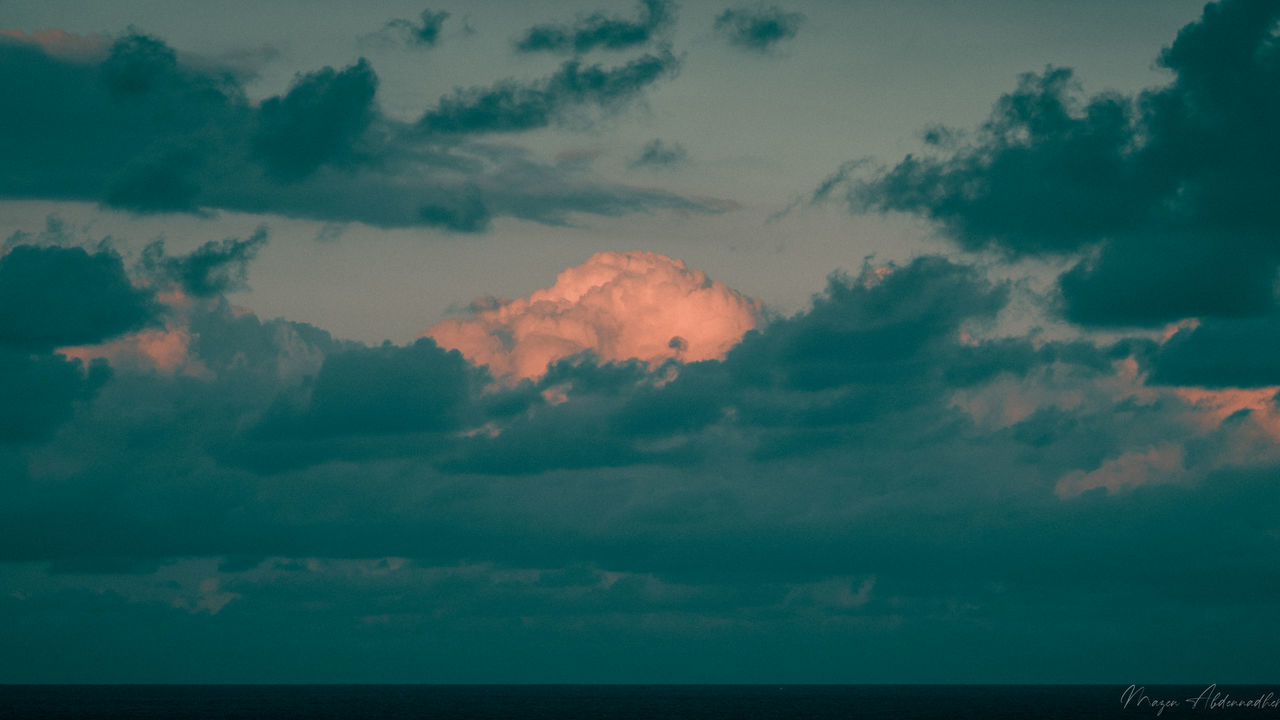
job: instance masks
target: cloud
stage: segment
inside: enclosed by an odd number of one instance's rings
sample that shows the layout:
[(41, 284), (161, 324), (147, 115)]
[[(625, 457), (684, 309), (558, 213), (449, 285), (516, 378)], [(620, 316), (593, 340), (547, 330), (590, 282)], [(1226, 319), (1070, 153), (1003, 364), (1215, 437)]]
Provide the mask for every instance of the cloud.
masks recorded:
[[(209, 660), (251, 654), (246, 677), (269, 678), (314, 651), (338, 680), (395, 656), (461, 680), (493, 679), (493, 659), (523, 653), (507, 670), (538, 666), (541, 680), (569, 680), (580, 663), (546, 668), (534, 661), (565, 652), (608, 652), (622, 637), (648, 650), (629, 670), (660, 675), (694, 651), (727, 680), (742, 680), (782, 652), (825, 647), (825, 656), (794, 672), (801, 681), (847, 660), (871, 674), (926, 653), (944, 663), (938, 681), (972, 672), (973, 648), (993, 641), (1031, 653), (1048, 641), (1091, 649), (1044, 672), (1084, 680), (1117, 648), (1116, 622), (1157, 639), (1176, 621), (1210, 656), (1170, 653), (1165, 672), (1192, 672), (1247, 654), (1242, 672), (1271, 656), (1271, 644), (1220, 640), (1222, 612), (1274, 629), (1276, 419), (1263, 408), (1275, 392), (1200, 391), (1145, 382), (1148, 373), (1210, 321), (1156, 339), (1061, 341), (1000, 333), (1015, 288), (970, 265), (935, 255), (833, 275), (809, 308), (788, 317), (763, 317), (754, 303), (673, 260), (648, 253), (606, 253), (561, 274), (555, 285), (518, 301), (482, 303), (456, 323), (512, 367), (525, 341), (568, 351), (537, 377), (503, 383), (435, 340), (374, 347), (336, 340), (320, 329), (235, 308), (223, 296), (253, 252), (255, 237), (210, 243), (175, 259), (151, 249), (133, 270), (159, 322), (100, 339), (97, 350), (125, 341), (183, 344), (172, 367), (86, 350), (87, 364), (34, 346), (0, 350), (0, 422), (0, 586), (0, 647), (35, 647), (22, 657), (0, 651), (0, 667), (16, 678), (68, 679), (63, 653), (89, 638), (127, 648), (160, 627), (172, 656)], [(51, 232), (12, 238), (2, 262), (38, 249), (43, 260), (102, 263), (83, 293), (120, 284), (119, 255), (72, 252)], [(206, 680), (156, 660), (154, 665), (75, 664), (82, 680)], [(699, 345), (708, 307), (751, 321), (719, 345)], [(407, 627), (470, 649), (467, 655), (400, 643)], [(759, 644), (769, 651), (731, 668), (710, 661)], [(1044, 681), (1009, 663), (998, 678)], [(1116, 674), (1138, 670), (1132, 657), (1110, 666)], [(277, 642), (282, 631), (307, 646)]]
[(450, 13), (446, 11), (434, 11), (427, 9), (420, 14), (420, 22), (416, 23), (405, 19), (393, 19), (387, 23), (386, 29), (402, 33), (414, 44), (429, 47), (433, 47), (438, 43), (444, 22), (450, 17)]
[(298, 75), (289, 91), (255, 105), (247, 100), (238, 70), (184, 62), (174, 50), (156, 38), (132, 33), (117, 40), (99, 55), (70, 58), (48, 53), (37, 43), (0, 35), (0, 92), (13, 101), (0, 142), (0, 197), (90, 200), (139, 213), (234, 211), (275, 214), (331, 222), (359, 221), (380, 227), (434, 226), (460, 232), (484, 231), (493, 217), (507, 216), (560, 225), (573, 213), (618, 214), (662, 208), (715, 212), (715, 204), (654, 189), (632, 188), (531, 160), (525, 150), (482, 144), (479, 134), (537, 128), (592, 109), (613, 112), (636, 100), (648, 85), (676, 70), (677, 62), (669, 52), (645, 56), (613, 69), (571, 61), (549, 77), (527, 86), (510, 82), (447, 96), (416, 125), (387, 118), (376, 106), (377, 77), (367, 61)]
[(565, 61), (556, 73), (543, 80), (528, 84), (505, 80), (487, 88), (456, 89), (452, 95), (441, 98), (436, 108), (425, 113), (418, 124), (425, 132), (449, 135), (496, 132), (519, 132), (548, 126), (564, 117), (566, 112), (583, 107), (615, 109), (635, 99), (649, 85), (676, 72), (680, 63), (668, 50), (657, 55), (647, 54), (618, 67), (607, 69), (598, 64), (585, 66), (578, 60)]
[(1083, 99), (1069, 69), (1054, 68), (1021, 77), (1017, 90), (1002, 97), (971, 143), (908, 157), (878, 176), (850, 184), (848, 196), (856, 209), (911, 212), (933, 219), (947, 236), (967, 250), (995, 248), (1012, 256), (1084, 257), (1060, 277), (1061, 312), (1072, 321), (1088, 325), (1156, 325), (1192, 316), (1242, 317), (1264, 315), (1275, 308), (1274, 280), (1280, 265), (1274, 197), (1280, 189), (1275, 176), (1262, 170), (1280, 161), (1272, 135), (1280, 119), (1280, 44), (1273, 31), (1280, 12), (1273, 4), (1251, 0), (1230, 0), (1206, 6), (1202, 19), (1183, 28), (1172, 45), (1161, 54), (1158, 64), (1174, 73), (1173, 83), (1130, 97), (1110, 92)]
[(155, 313), (149, 293), (136, 289), (126, 276), (120, 256), (108, 250), (90, 253), (81, 248), (41, 247), (19, 244), (0, 257), (0, 345), (39, 351), (62, 345), (94, 343), (143, 326), (153, 319)]
[(552, 286), (523, 298), (478, 311), (472, 317), (442, 321), (425, 333), (445, 347), (456, 349), (477, 365), (487, 365), (496, 377), (537, 378), (545, 373), (549, 364), (588, 351), (604, 362), (637, 359), (654, 366), (672, 358), (688, 363), (722, 356), (760, 321), (760, 305), (698, 271), (688, 269), (683, 262), (647, 252), (602, 252), (581, 265), (561, 272)]
[(0, 446), (44, 440), (72, 416), (75, 403), (87, 400), (107, 381), (111, 373), (105, 362), (86, 364), (50, 354), (30, 354), (0, 346), (0, 423)]
[(1145, 451), (1132, 451), (1106, 462), (1091, 472), (1075, 471), (1062, 478), (1055, 487), (1055, 492), (1061, 497), (1073, 497), (1097, 488), (1105, 488), (1111, 492), (1153, 482), (1178, 482), (1181, 478), (1184, 459), (1181, 446), (1174, 444), (1161, 447), (1151, 447)]
[(659, 139), (654, 139), (647, 143), (643, 148), (639, 156), (631, 162), (631, 167), (657, 167), (666, 168), (684, 164), (688, 162), (688, 154), (685, 148), (679, 142), (668, 145)]
[(769, 51), (778, 43), (796, 36), (805, 19), (804, 14), (797, 12), (785, 12), (775, 6), (765, 7), (742, 7), (726, 9), (716, 18), (714, 29), (725, 37), (733, 45), (745, 50), (764, 53)]
[(407, 347), (384, 346), (375, 348), (354, 347), (326, 355), (312, 383), (304, 385), (301, 392), (307, 397), (300, 407), (277, 403), (254, 432), (261, 437), (292, 434), (323, 438), (343, 435), (455, 430), (462, 424), (461, 412), (471, 400), (472, 389), (484, 377), (467, 366), (461, 354), (440, 349), (431, 339), (423, 339)]
[(366, 60), (361, 59), (358, 63), (339, 72), (329, 68), (296, 78), (287, 95), (272, 97), (262, 103), (257, 112), (257, 126), (252, 141), (255, 149), (270, 171), (285, 179), (296, 179), (310, 174), (324, 163), (341, 165), (375, 118), (376, 112), (373, 102), (378, 80)]
[(607, 17), (598, 13), (579, 19), (574, 25), (552, 24), (537, 25), (529, 29), (516, 43), (516, 50), (523, 53), (538, 52), (542, 51), (584, 53), (594, 49), (621, 50), (649, 43), (655, 35), (670, 26), (674, 22), (675, 4), (672, 0), (641, 0), (637, 4), (638, 20), (633, 21)]
[(1235, 318), (1209, 319), (1181, 329), (1162, 345), (1151, 359), (1150, 380), (1153, 384), (1213, 388), (1254, 388), (1280, 385), (1280, 318), (1272, 315), (1258, 318), (1239, 319)]
[(141, 264), (145, 270), (153, 274), (160, 274), (177, 283), (184, 292), (196, 297), (208, 297), (246, 288), (248, 264), (267, 242), (267, 230), (263, 225), (251, 236), (244, 240), (233, 238), (207, 242), (190, 254), (182, 257), (165, 257), (164, 240), (155, 240), (143, 250)]
[[(46, 440), (57, 428), (70, 419), (77, 404), (91, 399), (112, 374), (106, 363), (83, 361), (52, 352), (57, 345), (100, 342), (155, 322), (159, 309), (148, 292), (134, 288), (125, 274), (120, 256), (105, 248), (91, 254), (83, 249), (24, 244), (11, 237), (0, 260), (0, 446)], [(61, 236), (61, 227), (51, 219), (46, 237), (52, 239)]]

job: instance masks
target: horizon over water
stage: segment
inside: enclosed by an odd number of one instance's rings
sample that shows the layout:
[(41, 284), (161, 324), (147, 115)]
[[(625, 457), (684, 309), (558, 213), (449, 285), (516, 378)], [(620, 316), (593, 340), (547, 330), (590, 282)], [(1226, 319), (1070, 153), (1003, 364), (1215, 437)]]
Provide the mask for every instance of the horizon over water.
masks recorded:
[(1280, 718), (1280, 687), (1253, 685), (920, 685), (900, 684), (852, 685), (746, 684), (476, 684), (436, 685), (280, 684), (214, 685), (0, 685), (0, 720), (27, 718), (366, 718), (509, 718), (543, 720), (581, 718), (727, 720), (734, 718), (904, 718), (915, 720), (1031, 718), (1098, 719), (1106, 718), (1231, 717)]

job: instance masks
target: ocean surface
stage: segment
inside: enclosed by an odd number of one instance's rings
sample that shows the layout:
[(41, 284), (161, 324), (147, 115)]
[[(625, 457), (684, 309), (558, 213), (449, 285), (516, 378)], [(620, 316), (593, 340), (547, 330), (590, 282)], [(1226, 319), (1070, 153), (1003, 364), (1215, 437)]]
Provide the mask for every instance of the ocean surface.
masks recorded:
[(704, 720), (750, 718), (900, 718), (920, 720), (1031, 718), (1088, 719), (1092, 718), (1247, 717), (1280, 719), (1280, 687), (1251, 686), (995, 685), (327, 685), (0, 685), (0, 720), (24, 718), (111, 718), (180, 720), (186, 718), (508, 718), (539, 720), (589, 718), (620, 720), (647, 718)]

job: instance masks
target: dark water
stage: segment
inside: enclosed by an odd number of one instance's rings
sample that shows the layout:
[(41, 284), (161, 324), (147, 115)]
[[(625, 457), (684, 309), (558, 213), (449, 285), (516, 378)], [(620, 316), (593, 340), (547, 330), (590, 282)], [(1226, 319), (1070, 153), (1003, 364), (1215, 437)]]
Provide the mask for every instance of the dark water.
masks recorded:
[[(1237, 717), (1280, 718), (1280, 686), (1218, 686), (1216, 692), (1235, 701), (1272, 697), (1262, 708), (1208, 706), (1212, 692), (1194, 708), (1194, 699), (1205, 691), (1205, 686), (1146, 686), (1142, 693), (1135, 693), (1125, 708), (1122, 685), (1057, 686), (765, 685), (161, 685), (42, 686), (0, 685), (0, 718), (127, 718), (133, 720), (199, 718), (508, 718), (539, 720), (584, 718), (618, 720), (646, 718), (712, 720), (746, 718), (900, 718), (922, 720), (1029, 718), (1126, 718)], [(1169, 705), (1158, 716), (1159, 704)]]

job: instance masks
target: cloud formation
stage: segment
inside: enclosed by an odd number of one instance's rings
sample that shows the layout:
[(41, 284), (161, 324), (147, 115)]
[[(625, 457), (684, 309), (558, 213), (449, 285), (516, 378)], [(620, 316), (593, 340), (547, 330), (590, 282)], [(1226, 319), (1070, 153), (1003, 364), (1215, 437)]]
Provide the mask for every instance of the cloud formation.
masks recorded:
[(610, 17), (597, 12), (581, 18), (573, 25), (557, 24), (544, 24), (531, 27), (516, 43), (516, 51), (524, 53), (539, 52), (584, 53), (595, 49), (620, 50), (647, 44), (659, 33), (674, 23), (675, 3), (671, 0), (639, 0), (637, 7), (638, 19), (634, 21)]
[(1280, 123), (1280, 44), (1274, 32), (1280, 8), (1262, 0), (1230, 0), (1206, 6), (1202, 19), (1185, 27), (1158, 61), (1174, 75), (1173, 83), (1130, 97), (1110, 92), (1082, 99), (1069, 69), (1055, 68), (1022, 76), (1017, 89), (999, 100), (971, 143), (905, 159), (873, 179), (851, 183), (849, 197), (855, 208), (915, 213), (935, 220), (946, 235), (968, 250), (994, 247), (1012, 256), (1084, 256), (1058, 280), (1064, 316), (1080, 324), (1153, 326), (1187, 317), (1249, 317), (1276, 311), (1274, 283), (1280, 264), (1275, 196), (1280, 190), (1276, 176), (1263, 170), (1280, 161), (1272, 130)]
[(671, 358), (686, 363), (721, 357), (760, 321), (760, 305), (697, 270), (690, 270), (683, 262), (650, 252), (599, 252), (581, 265), (561, 272), (553, 285), (524, 298), (477, 309), (471, 317), (442, 321), (426, 332), (443, 347), (457, 349), (474, 364), (487, 366), (496, 377), (539, 379), (555, 361), (590, 351), (603, 363), (636, 359), (653, 366)]
[(0, 345), (44, 351), (59, 345), (93, 343), (140, 327), (151, 320), (155, 312), (149, 293), (136, 289), (126, 275), (121, 258), (109, 250), (90, 253), (81, 248), (43, 247), (19, 244), (0, 257)]
[[(1206, 608), (1244, 614), (1273, 628), (1274, 532), (1275, 415), (1243, 409), (1267, 398), (1144, 384), (1144, 377), (1186, 337), (1097, 344), (992, 334), (1013, 290), (973, 267), (935, 256), (833, 276), (810, 308), (787, 318), (761, 319), (754, 303), (671, 259), (646, 253), (601, 254), (526, 299), (485, 304), (445, 329), (472, 329), (478, 346), (515, 371), (544, 365), (507, 384), (432, 340), (375, 347), (337, 341), (321, 329), (234, 309), (220, 293), (255, 242), (253, 237), (207, 244), (188, 256), (145, 260), (132, 268), (137, 289), (159, 307), (155, 322), (85, 347), (87, 364), (47, 350), (4, 347), (0, 412), (0, 577), (19, 592), (0, 599), (0, 641), (55, 647), (44, 619), (60, 617), (94, 638), (114, 627), (164, 627), (184, 639), (231, 633), (273, 658), (289, 656), (260, 634), (281, 624), (320, 649), (335, 640), (303, 629), (321, 621), (347, 634), (337, 646), (383, 647), (376, 633), (428, 628), (484, 652), (440, 676), (458, 679), (512, 648), (511, 624), (545, 629), (527, 642), (592, 643), (591, 637), (652, 637), (659, 622), (672, 646), (655, 663), (707, 646), (706, 627), (728, 627), (726, 643), (754, 632), (808, 645), (838, 632), (841, 643), (926, 651), (939, 633), (972, 627), (973, 640), (1085, 636), (1107, 648), (1118, 617), (1159, 637), (1173, 617), (1206, 643), (1223, 632)], [(79, 291), (97, 298), (120, 285), (119, 257), (108, 255)], [(43, 249), (42, 259), (83, 264), (83, 256), (16, 237), (3, 261)], [(128, 340), (175, 362), (134, 361), (111, 346)], [(0, 665), (14, 677), (41, 677), (37, 669), (0, 652)], [(947, 666), (955, 673), (973, 662), (968, 644)], [(1215, 658), (1238, 656), (1239, 643), (1226, 643)], [(348, 679), (355, 665), (329, 652)], [(1077, 617), (1065, 630), (1043, 616)], [(719, 327), (726, 344), (697, 335)], [(24, 295), (56, 308), (57, 295)], [(1167, 670), (1204, 669), (1178, 659)], [(83, 680), (103, 679), (86, 664)]]
[(480, 134), (534, 129), (591, 111), (615, 112), (637, 99), (654, 81), (675, 72), (678, 62), (669, 52), (646, 55), (614, 69), (568, 61), (554, 74), (530, 85), (507, 82), (445, 96), (415, 124), (391, 120), (377, 108), (377, 76), (364, 59), (342, 69), (326, 68), (298, 76), (288, 91), (255, 105), (247, 100), (235, 70), (183, 63), (173, 49), (154, 37), (130, 33), (94, 53), (58, 54), (24, 36), (0, 35), (0, 91), (13, 102), (1, 140), (0, 197), (90, 200), (139, 213), (178, 212), (202, 213), (222, 209), (340, 222), (358, 221), (381, 227), (432, 226), (460, 232), (483, 231), (494, 216), (511, 216), (561, 225), (571, 213), (619, 214), (657, 208), (714, 211), (713, 204), (658, 190), (626, 187), (535, 161), (524, 150), (480, 144)]
[(585, 66), (577, 59), (564, 62), (556, 73), (536, 83), (525, 84), (508, 79), (486, 88), (456, 89), (452, 95), (442, 97), (436, 107), (424, 114), (419, 124), (425, 132), (451, 135), (499, 132), (518, 132), (545, 127), (563, 118), (565, 113), (582, 108), (616, 109), (635, 99), (650, 84), (677, 71), (680, 62), (668, 50), (658, 54), (647, 54), (618, 67), (607, 69), (598, 64)]
[(786, 12), (775, 6), (729, 8), (723, 11), (715, 20), (714, 29), (727, 39), (729, 43), (741, 49), (761, 53), (766, 53), (775, 47), (778, 43), (796, 36), (805, 19), (804, 14), (797, 12)]
[(393, 19), (387, 23), (386, 28), (390, 30), (402, 33), (414, 44), (429, 47), (435, 46), (440, 39), (440, 35), (444, 22), (450, 17), (450, 13), (446, 11), (434, 11), (427, 8), (420, 13), (420, 19), (417, 23), (404, 19)]

